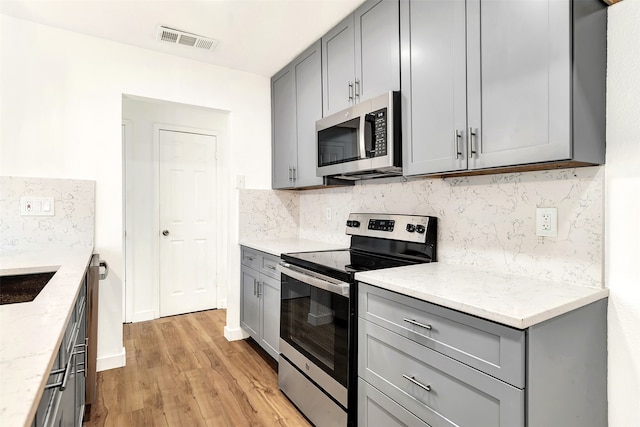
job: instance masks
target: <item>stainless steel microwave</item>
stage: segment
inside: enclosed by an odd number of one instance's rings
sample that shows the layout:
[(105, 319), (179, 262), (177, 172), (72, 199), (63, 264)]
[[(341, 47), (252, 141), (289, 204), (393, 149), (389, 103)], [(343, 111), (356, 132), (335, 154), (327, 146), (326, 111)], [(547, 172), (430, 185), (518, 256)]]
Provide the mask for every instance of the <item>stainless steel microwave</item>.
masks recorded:
[(402, 160), (400, 130), (400, 93), (393, 91), (359, 103), (349, 108), (316, 121), (317, 176), (334, 177), (350, 180), (402, 175)]

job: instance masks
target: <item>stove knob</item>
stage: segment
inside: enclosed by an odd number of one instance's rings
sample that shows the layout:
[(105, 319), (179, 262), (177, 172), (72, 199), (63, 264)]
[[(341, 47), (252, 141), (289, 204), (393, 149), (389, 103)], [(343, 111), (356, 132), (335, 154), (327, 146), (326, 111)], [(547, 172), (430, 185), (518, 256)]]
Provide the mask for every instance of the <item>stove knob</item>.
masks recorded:
[(354, 221), (350, 221), (352, 222), (352, 226), (356, 228), (360, 227), (360, 225), (361, 225), (359, 221), (355, 220), (352, 220)]
[(353, 222), (350, 220), (349, 219), (346, 223), (347, 228), (348, 227), (352, 227), (353, 226)]
[(407, 232), (411, 233), (415, 232), (416, 228), (414, 224), (407, 224), (406, 229)]
[(416, 232), (420, 234), (421, 234), (425, 233), (426, 230), (424, 226), (422, 225), (417, 225), (416, 228)]

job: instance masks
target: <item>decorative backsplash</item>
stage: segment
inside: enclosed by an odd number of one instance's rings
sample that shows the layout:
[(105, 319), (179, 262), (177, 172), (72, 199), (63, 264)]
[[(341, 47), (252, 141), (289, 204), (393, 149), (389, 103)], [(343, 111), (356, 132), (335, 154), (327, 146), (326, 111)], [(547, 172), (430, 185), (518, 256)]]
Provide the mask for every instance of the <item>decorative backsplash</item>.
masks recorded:
[(298, 237), (299, 229), (299, 199), (297, 193), (288, 191), (255, 190), (241, 189), (239, 197), (239, 241), (254, 240), (262, 240)]
[[(603, 167), (584, 168), (438, 179), (386, 180), (359, 182), (355, 186), (291, 192), (260, 190), (245, 191), (241, 196), (241, 212), (270, 212), (262, 207), (269, 193), (292, 194), (286, 205), (291, 207), (290, 220), (287, 224), (271, 219), (267, 220), (270, 238), (278, 238), (278, 227), (283, 233), (283, 237), (292, 237), (290, 228), (300, 224), (298, 237), (348, 245), (350, 239), (345, 234), (345, 221), (351, 211), (432, 215), (438, 217), (438, 257), (440, 262), (472, 265), (495, 272), (534, 276), (545, 279), (599, 287), (603, 287), (603, 246), (604, 226)], [(555, 207), (558, 211), (558, 237), (537, 237), (535, 231), (536, 207)], [(251, 229), (259, 229), (258, 218), (252, 218)], [(244, 234), (243, 228), (248, 218), (240, 218), (240, 234)], [(297, 221), (295, 210), (300, 209)], [(280, 217), (288, 216), (279, 212)], [(285, 203), (278, 207), (284, 209)]]
[[(95, 198), (95, 182), (86, 180), (12, 177), (0, 177), (0, 251), (11, 251), (38, 250), (43, 248), (94, 247)], [(20, 200), (22, 196), (33, 197), (54, 197), (54, 216), (22, 216), (20, 212)]]

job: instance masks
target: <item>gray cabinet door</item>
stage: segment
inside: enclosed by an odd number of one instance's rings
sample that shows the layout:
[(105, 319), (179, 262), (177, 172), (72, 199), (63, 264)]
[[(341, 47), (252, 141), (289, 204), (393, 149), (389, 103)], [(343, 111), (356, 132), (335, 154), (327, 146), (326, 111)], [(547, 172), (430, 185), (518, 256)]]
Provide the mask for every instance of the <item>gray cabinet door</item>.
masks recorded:
[(260, 327), (260, 322), (259, 299), (257, 296), (257, 283), (259, 279), (259, 275), (256, 271), (242, 266), (241, 271), (241, 326), (257, 341), (259, 341)]
[(271, 84), (272, 119), (272, 185), (273, 189), (282, 188), (289, 188), (293, 186), (293, 168), (296, 162), (296, 129), (295, 80), (293, 68), (289, 66), (272, 77)]
[(404, 175), (412, 175), (467, 169), (467, 157), (465, 148), (466, 130), (466, 61), (465, 48), (466, 20), (465, 1), (454, 1), (423, 0), (419, 1), (404, 1), (400, 3), (401, 23), (402, 67), (402, 118)]
[(358, 373), (360, 377), (432, 427), (489, 427), (500, 426), (521, 427), (525, 426), (525, 392), (468, 366), (365, 320), (358, 323)]
[(314, 186), (323, 184), (323, 179), (316, 176), (317, 153), (316, 144), (315, 122), (322, 117), (322, 88), (321, 65), (321, 42), (317, 41), (294, 61), (296, 108), (297, 140), (297, 163), (295, 177), (295, 187), (302, 187)]
[(351, 105), (354, 95), (355, 66), (354, 23), (353, 13), (347, 17), (321, 39), (322, 47), (323, 111), (323, 116), (327, 116), (346, 108)]
[(429, 427), (427, 424), (386, 396), (377, 389), (366, 382), (359, 378), (357, 391), (358, 395), (358, 425), (364, 427)]
[(397, 0), (373, 0), (365, 3), (354, 12), (355, 46), (355, 74), (354, 87), (355, 103), (366, 100), (393, 90), (400, 90), (400, 61), (399, 20), (399, 4)]
[(277, 360), (279, 355), (280, 323), (280, 281), (261, 274), (260, 285), (261, 313), (262, 327), (262, 336), (260, 344), (273, 358)]
[(469, 168), (473, 169), (570, 159), (572, 155), (571, 128), (571, 2), (552, 0), (493, 0), (489, 1), (469, 0), (467, 4), (468, 126), (475, 135), (471, 135)]

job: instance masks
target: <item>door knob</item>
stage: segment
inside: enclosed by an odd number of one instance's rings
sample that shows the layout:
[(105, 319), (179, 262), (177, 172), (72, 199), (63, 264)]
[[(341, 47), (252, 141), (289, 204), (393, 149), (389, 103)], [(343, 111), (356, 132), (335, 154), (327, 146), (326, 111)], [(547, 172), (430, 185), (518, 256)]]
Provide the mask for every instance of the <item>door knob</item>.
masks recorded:
[(163, 236), (167, 236), (169, 235), (169, 231), (167, 230), (163, 230), (162, 233)]

